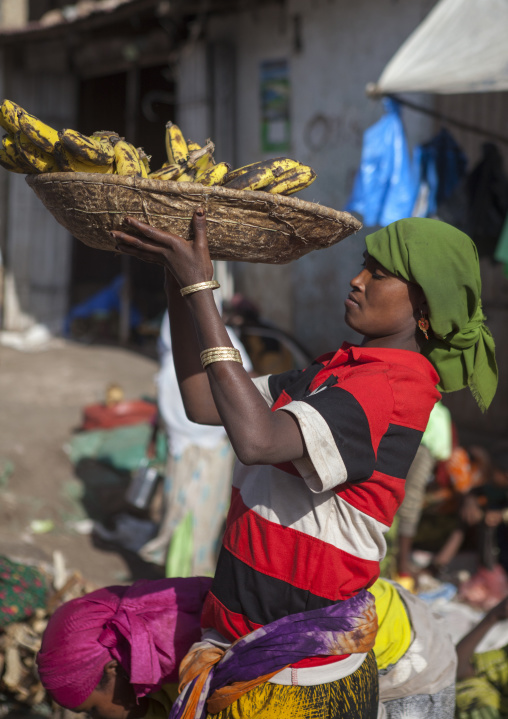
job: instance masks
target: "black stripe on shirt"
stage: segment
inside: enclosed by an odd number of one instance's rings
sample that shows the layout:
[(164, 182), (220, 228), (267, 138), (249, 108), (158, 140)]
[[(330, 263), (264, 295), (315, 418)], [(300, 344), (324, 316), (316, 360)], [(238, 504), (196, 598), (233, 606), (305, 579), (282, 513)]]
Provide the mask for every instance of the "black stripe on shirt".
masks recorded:
[(375, 455), (372, 443), (369, 423), (364, 410), (356, 398), (348, 391), (339, 387), (328, 387), (305, 398), (304, 402), (314, 408), (324, 419), (333, 435), (337, 448), (346, 467), (348, 481), (357, 481), (369, 479), (375, 468)]
[(293, 586), (281, 580), (263, 574), (250, 567), (233, 555), (223, 546), (220, 555), (212, 587), (213, 594), (228, 610), (245, 616), (252, 622), (263, 625), (291, 614), (317, 609), (333, 605), (338, 600), (329, 600)]
[(378, 448), (376, 470), (382, 473), (397, 478), (405, 479), (420, 444), (423, 432), (410, 428), (399, 425), (390, 424), (387, 431), (381, 440)]
[(270, 376), (268, 382), (270, 392), (274, 403), (278, 398), (284, 389), (290, 397), (295, 400), (301, 399), (308, 393), (310, 385), (314, 378), (323, 368), (323, 363), (313, 362), (305, 371), (299, 370), (290, 370), (286, 372)]

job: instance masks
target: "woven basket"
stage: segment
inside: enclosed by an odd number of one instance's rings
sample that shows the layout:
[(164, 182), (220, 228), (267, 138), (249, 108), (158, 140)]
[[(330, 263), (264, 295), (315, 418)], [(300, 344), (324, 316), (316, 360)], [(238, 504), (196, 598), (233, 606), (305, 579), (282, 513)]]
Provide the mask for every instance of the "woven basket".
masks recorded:
[(46, 207), (71, 234), (91, 247), (106, 250), (115, 250), (115, 243), (109, 234), (111, 230), (120, 229), (126, 215), (130, 215), (158, 228), (189, 238), (191, 217), (198, 206), (205, 207), (210, 252), (213, 259), (282, 264), (295, 260), (313, 250), (329, 247), (360, 229), (362, 224), (350, 214), (293, 198), (256, 191), (238, 191), (220, 187), (205, 187), (197, 183), (179, 183), (166, 181), (90, 173), (48, 173), (27, 176), (26, 180)]

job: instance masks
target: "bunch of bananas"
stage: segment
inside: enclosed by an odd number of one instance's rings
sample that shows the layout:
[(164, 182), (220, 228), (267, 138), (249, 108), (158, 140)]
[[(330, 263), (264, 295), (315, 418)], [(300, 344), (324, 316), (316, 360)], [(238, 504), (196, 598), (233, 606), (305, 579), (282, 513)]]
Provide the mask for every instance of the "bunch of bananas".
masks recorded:
[(116, 174), (148, 176), (148, 160), (141, 148), (136, 148), (113, 132), (99, 131), (88, 137), (74, 130), (66, 129), (59, 132), (25, 110), (11, 100), (5, 100), (0, 107), (0, 125), (7, 133), (2, 139), (0, 149), (0, 165), (11, 171), (26, 174), (37, 174), (51, 172), (95, 172), (107, 174)]
[[(316, 179), (316, 173), (309, 167), (289, 158), (277, 158), (254, 163), (235, 169), (225, 162), (215, 163), (213, 156), (213, 143), (202, 148), (195, 142), (186, 142), (180, 128), (169, 121), (166, 126), (166, 152), (169, 159), (160, 170), (150, 173), (149, 177), (179, 181), (183, 180), (202, 184), (206, 186), (218, 185), (237, 190), (261, 190), (274, 194), (290, 195), (309, 186)], [(198, 159), (192, 156), (201, 152)]]
[(192, 141), (186, 141), (179, 127), (170, 121), (166, 124), (165, 144), (168, 161), (158, 170), (150, 171), (150, 158), (141, 148), (137, 148), (114, 132), (98, 131), (89, 136), (84, 135), (75, 130), (65, 129), (59, 132), (11, 101), (6, 99), (0, 107), (0, 125), (6, 132), (0, 144), (0, 166), (17, 173), (34, 174), (53, 172), (89, 172), (133, 176), (178, 182), (195, 182), (207, 186), (222, 186), (237, 190), (262, 190), (269, 193), (289, 195), (307, 187), (317, 176), (311, 168), (289, 158), (278, 158), (251, 164), (234, 170), (225, 162), (214, 163), (214, 143), (208, 140), (203, 147)]

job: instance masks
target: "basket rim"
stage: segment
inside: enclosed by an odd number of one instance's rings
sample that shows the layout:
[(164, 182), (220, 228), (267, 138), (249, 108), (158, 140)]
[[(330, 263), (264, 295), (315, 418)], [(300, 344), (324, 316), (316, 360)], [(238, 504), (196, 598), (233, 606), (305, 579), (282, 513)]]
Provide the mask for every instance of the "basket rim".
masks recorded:
[(261, 190), (256, 191), (246, 190), (234, 190), (226, 187), (216, 186), (207, 187), (197, 183), (181, 182), (99, 173), (57, 172), (34, 175), (27, 175), (25, 179), (28, 185), (33, 188), (47, 183), (70, 183), (79, 181), (86, 184), (118, 186), (128, 189), (152, 191), (165, 195), (175, 195), (190, 196), (189, 199), (205, 198), (228, 199), (236, 200), (241, 204), (249, 204), (260, 201), (271, 204), (276, 208), (286, 207), (290, 209), (325, 218), (329, 221), (351, 228), (351, 234), (358, 232), (362, 227), (362, 222), (348, 212), (333, 209), (315, 202), (311, 202), (294, 197), (268, 193)]

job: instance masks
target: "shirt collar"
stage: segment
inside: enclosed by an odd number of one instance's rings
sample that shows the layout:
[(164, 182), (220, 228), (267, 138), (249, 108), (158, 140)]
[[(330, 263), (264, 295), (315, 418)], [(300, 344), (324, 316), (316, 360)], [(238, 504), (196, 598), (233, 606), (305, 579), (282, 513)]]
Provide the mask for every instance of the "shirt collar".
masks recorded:
[(331, 358), (328, 364), (329, 369), (336, 365), (343, 365), (350, 359), (357, 361), (361, 360), (366, 361), (379, 361), (408, 366), (423, 375), (431, 379), (434, 385), (439, 384), (439, 376), (430, 361), (420, 353), (408, 350), (387, 348), (383, 348), (363, 347), (346, 342), (344, 342), (336, 353)]

